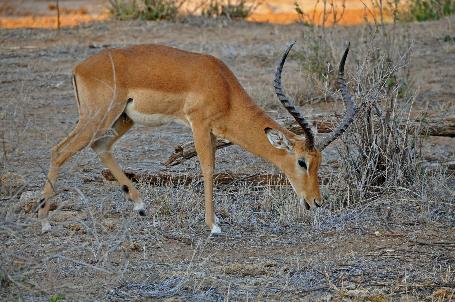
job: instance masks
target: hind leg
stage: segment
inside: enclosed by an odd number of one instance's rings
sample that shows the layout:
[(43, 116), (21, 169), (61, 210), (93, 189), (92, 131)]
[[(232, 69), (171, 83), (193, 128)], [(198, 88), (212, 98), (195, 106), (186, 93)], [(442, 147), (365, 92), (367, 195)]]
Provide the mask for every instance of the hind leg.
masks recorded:
[(39, 201), (38, 218), (40, 219), (43, 233), (50, 230), (51, 226), (48, 220), (48, 214), (50, 207), (49, 199), (55, 194), (54, 186), (61, 166), (76, 153), (78, 152), (88, 145), (94, 136), (95, 127), (91, 127), (90, 124), (80, 120), (73, 131), (64, 139), (58, 144), (51, 149), (51, 161), (46, 183), (43, 192), (44, 198)]
[(111, 151), (113, 144), (133, 126), (133, 122), (126, 114), (122, 114), (115, 122), (112, 127), (114, 131), (113, 135), (103, 137), (95, 141), (91, 146), (93, 149), (99, 156), (103, 164), (109, 169), (121, 186), (123, 191), (127, 194), (129, 200), (133, 201), (134, 205), (134, 210), (138, 211), (141, 216), (145, 215), (144, 205), (139, 192), (134, 186), (130, 179), (125, 174), (114, 158)]

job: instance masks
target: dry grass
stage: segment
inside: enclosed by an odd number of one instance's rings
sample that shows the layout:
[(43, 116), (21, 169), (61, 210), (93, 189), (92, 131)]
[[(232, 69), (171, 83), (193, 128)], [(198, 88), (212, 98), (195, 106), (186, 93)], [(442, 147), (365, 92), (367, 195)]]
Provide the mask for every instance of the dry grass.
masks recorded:
[[(379, 200), (338, 211), (321, 210), (298, 212), (294, 194), (289, 188), (272, 189), (268, 186), (261, 189), (229, 187), (218, 188), (216, 197), (218, 213), (225, 232), (221, 237), (209, 238), (203, 226), (201, 183), (172, 187), (151, 187), (145, 184), (140, 186), (146, 200), (154, 200), (148, 206), (148, 217), (141, 219), (131, 214), (130, 205), (122, 196), (115, 183), (103, 183), (104, 187), (118, 193), (96, 200), (87, 196), (94, 196), (96, 188), (84, 187), (85, 195), (75, 188), (65, 188), (55, 201), (61, 206), (50, 214), (55, 226), (51, 235), (37, 236), (29, 230), (38, 230), (37, 221), (13, 204), (9, 207), (3, 206), (0, 233), (7, 245), (2, 248), (2, 267), (3, 285), (0, 294), (6, 297), (49, 297), (61, 294), (76, 300), (92, 297), (119, 300), (154, 298), (161, 299), (174, 297), (194, 301), (233, 298), (296, 299), (308, 296), (310, 300), (330, 297), (336, 301), (368, 301), (374, 297), (390, 300), (406, 294), (411, 299), (427, 297), (437, 290), (436, 295), (453, 295), (450, 288), (455, 279), (450, 263), (453, 259), (451, 239), (433, 233), (436, 224), (449, 225), (454, 223), (455, 208), (451, 205), (429, 200), (428, 207), (415, 207), (421, 200), (397, 197)], [(20, 241), (21, 250), (12, 248)], [(420, 234), (423, 225), (427, 230), (425, 235)], [(355, 237), (358, 247), (350, 244)], [(373, 241), (383, 242), (378, 247)]]
[[(454, 245), (455, 210), (453, 190), (444, 171), (422, 172), (409, 180), (406, 173), (390, 175), (372, 164), (368, 173), (380, 172), (385, 178), (381, 190), (367, 186), (361, 191), (356, 188), (357, 177), (347, 178), (342, 165), (359, 155), (354, 152), (341, 158), (348, 147), (371, 148), (367, 132), (362, 132), (365, 121), (374, 124), (377, 142), (383, 141), (387, 132), (395, 143), (404, 138), (392, 128), (396, 122), (406, 120), (414, 96), (409, 93), (399, 93), (400, 81), (394, 81), (390, 87), (386, 85), (393, 69), (397, 79), (405, 79), (409, 62), (406, 53), (410, 46), (398, 30), (389, 53), (385, 52), (383, 36), (370, 36), (370, 28), (324, 30), (330, 65), (324, 65), (322, 77), (304, 66), (319, 40), (317, 29), (240, 24), (227, 28), (217, 23), (206, 30), (196, 25), (130, 23), (79, 28), (77, 35), (63, 28), (57, 42), (54, 33), (45, 31), (15, 31), (1, 32), (6, 47), (13, 47), (25, 38), (33, 48), (2, 49), (3, 89), (7, 102), (2, 108), (0, 119), (2, 135), (1, 174), (14, 173), (25, 180), (25, 187), (8, 185), (8, 194), (0, 193), (0, 298), (5, 301), (14, 300), (36, 301), (65, 296), (66, 300), (137, 300), (178, 299), (187, 301), (270, 300), (394, 301), (399, 300), (450, 301), (455, 294)], [(49, 234), (40, 237), (38, 223), (33, 213), (34, 194), (39, 193), (44, 182), (50, 145), (69, 132), (76, 118), (69, 73), (76, 60), (97, 51), (80, 42), (80, 36), (99, 45), (111, 43), (115, 46), (152, 41), (215, 54), (232, 67), (250, 92), (275, 116), (285, 115), (276, 105), (271, 86), (273, 64), (287, 41), (304, 31), (301, 49), (306, 56), (294, 56), (287, 66), (284, 83), (292, 96), (300, 95), (303, 108), (309, 107), (305, 100), (313, 97), (313, 109), (339, 111), (338, 94), (333, 84), (331, 70), (337, 62), (349, 34), (353, 46), (347, 68), (350, 87), (364, 108), (351, 135), (360, 137), (352, 143), (348, 138), (325, 153), (326, 160), (321, 172), (330, 175), (330, 181), (322, 187), (327, 206), (312, 212), (302, 210), (290, 187), (219, 186), (215, 192), (216, 208), (224, 232), (223, 236), (209, 237), (203, 222), (203, 191), (201, 183), (193, 183), (188, 186), (154, 187), (144, 183), (138, 185), (148, 207), (147, 218), (136, 217), (116, 184), (100, 180), (100, 166), (93, 152), (82, 152), (63, 170), (57, 188), (59, 193), (53, 201), (58, 205), (51, 215), (54, 230)], [(161, 169), (160, 162), (167, 157), (177, 143), (188, 140), (190, 132), (170, 125), (156, 133), (139, 127), (118, 144), (116, 154), (121, 162), (148, 164), (153, 169)], [(247, 171), (276, 170), (231, 146), (216, 157), (219, 170), (235, 169)], [(420, 157), (398, 164), (393, 157), (383, 164), (396, 171), (409, 166), (419, 169)], [(382, 116), (374, 115), (368, 120), (368, 109), (375, 106), (384, 111), (394, 108), (386, 124)], [(167, 172), (182, 173), (200, 173), (196, 161)], [(393, 152), (383, 147), (370, 151), (379, 156)], [(399, 186), (391, 187), (396, 176), (404, 180)], [(196, 39), (191, 33), (203, 31)], [(393, 59), (389, 66), (386, 54)], [(302, 84), (309, 77), (313, 82)]]

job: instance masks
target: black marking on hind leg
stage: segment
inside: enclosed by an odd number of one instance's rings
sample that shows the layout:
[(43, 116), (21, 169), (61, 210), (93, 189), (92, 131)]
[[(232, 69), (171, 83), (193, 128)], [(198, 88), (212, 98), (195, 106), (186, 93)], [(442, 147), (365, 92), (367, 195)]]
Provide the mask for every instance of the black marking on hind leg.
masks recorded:
[(123, 120), (121, 121), (126, 121), (124, 120), (128, 119), (128, 114), (127, 116), (126, 112), (122, 112), (122, 113), (119, 118)]
[(38, 204), (34, 211), (36, 214), (40, 208), (44, 208), (46, 204), (46, 202), (45, 198), (41, 198), (38, 202)]
[(145, 211), (146, 210), (142, 209), (138, 211), (138, 214), (141, 216), (145, 216), (146, 214), (145, 215)]
[(128, 103), (132, 102), (133, 100), (133, 98), (128, 98)]
[(129, 193), (129, 189), (127, 185), (123, 185), (122, 187), (122, 191), (127, 194)]

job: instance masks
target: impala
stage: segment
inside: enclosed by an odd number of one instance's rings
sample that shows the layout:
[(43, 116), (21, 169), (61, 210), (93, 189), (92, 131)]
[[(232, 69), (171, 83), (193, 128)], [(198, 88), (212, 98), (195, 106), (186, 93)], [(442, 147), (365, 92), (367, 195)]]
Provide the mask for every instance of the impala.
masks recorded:
[(315, 143), (315, 138), (307, 121), (284, 93), (281, 82), (281, 74), (285, 60), (294, 43), (287, 47), (276, 69), (274, 84), (275, 91), (280, 101), (303, 129), (303, 135), (299, 136), (282, 127), (256, 105), (227, 66), (220, 60), (210, 55), (194, 53), (160, 45), (140, 45), (122, 49), (106, 49), (90, 57), (75, 67), (73, 75), (73, 83), (80, 117), (75, 129), (57, 145), (52, 148), (50, 167), (42, 198), (39, 202), (38, 217), (41, 221), (42, 233), (51, 229), (48, 219), (50, 203), (59, 169), (70, 157), (88, 145), (98, 154), (102, 162), (112, 173), (129, 199), (134, 203), (134, 208), (141, 216), (145, 215), (144, 204), (138, 191), (124, 173), (113, 157), (111, 151), (113, 144), (132, 127), (134, 123), (157, 126), (174, 120), (191, 127), (204, 181), (205, 207), (205, 221), (212, 233), (221, 233), (213, 204), (213, 177), (215, 162), (215, 137), (224, 138), (271, 162), (284, 172), (300, 200), (308, 209), (314, 205), (320, 206), (322, 202), (319, 188), (318, 171), (321, 161), (321, 151), (346, 130), (355, 116), (355, 104), (347, 89), (344, 77), (344, 65), (349, 50), (348, 46), (341, 60), (338, 80), (346, 108), (346, 112), (340, 124), (319, 143)]

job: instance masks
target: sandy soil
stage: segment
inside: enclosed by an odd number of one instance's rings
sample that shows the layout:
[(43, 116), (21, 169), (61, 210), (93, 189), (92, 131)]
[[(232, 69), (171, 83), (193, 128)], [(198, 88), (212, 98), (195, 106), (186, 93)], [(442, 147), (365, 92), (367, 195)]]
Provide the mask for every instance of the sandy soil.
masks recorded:
[[(289, 188), (260, 189), (238, 186), (219, 187), (216, 191), (217, 213), (221, 216), (224, 235), (210, 239), (203, 223), (201, 183), (189, 187), (151, 187), (145, 184), (138, 184), (148, 207), (148, 216), (140, 219), (133, 214), (116, 183), (104, 181), (100, 175), (101, 165), (93, 152), (86, 150), (77, 155), (62, 171), (55, 201), (60, 207), (52, 213), (53, 232), (41, 236), (30, 202), (43, 185), (49, 159), (49, 149), (70, 131), (78, 119), (71, 83), (71, 71), (75, 63), (107, 46), (123, 46), (139, 43), (160, 43), (216, 55), (229, 65), (252, 96), (276, 117), (284, 113), (269, 104), (275, 102), (271, 84), (275, 62), (287, 41), (301, 38), (302, 26), (197, 21), (183, 24), (131, 22), (111, 22), (60, 30), (0, 30), (0, 94), (0, 131), (2, 142), (2, 173), (11, 172), (17, 176), (17, 196), (2, 193), (0, 208), (0, 301), (43, 301), (64, 296), (66, 301), (220, 301), (225, 300), (346, 301), (453, 301), (455, 285), (455, 205), (453, 200), (442, 202), (431, 194), (424, 203), (410, 191), (407, 197), (385, 198), (334, 212), (327, 207), (318, 212), (300, 212)], [(447, 36), (452, 37), (454, 18), (436, 22), (404, 25), (416, 41), (411, 71), (419, 89), (416, 110), (428, 110), (435, 115), (453, 114), (455, 45)], [(190, 130), (176, 125), (169, 125), (156, 130), (136, 126), (116, 145), (115, 155), (123, 165), (145, 167), (151, 172), (198, 173), (198, 163), (193, 160), (168, 170), (161, 164), (177, 144), (191, 139)], [(217, 153), (217, 171), (256, 172), (275, 172), (275, 168), (235, 147)], [(454, 138), (426, 138), (424, 152), (435, 161), (454, 160)], [(293, 96), (304, 86), (297, 62), (291, 60), (285, 77), (286, 85)], [(305, 112), (326, 112), (335, 106), (331, 102), (305, 106)], [(341, 36), (357, 35), (357, 28), (340, 28)], [(330, 159), (334, 150), (329, 148), (325, 157)], [(322, 171), (330, 170), (326, 159)]]

